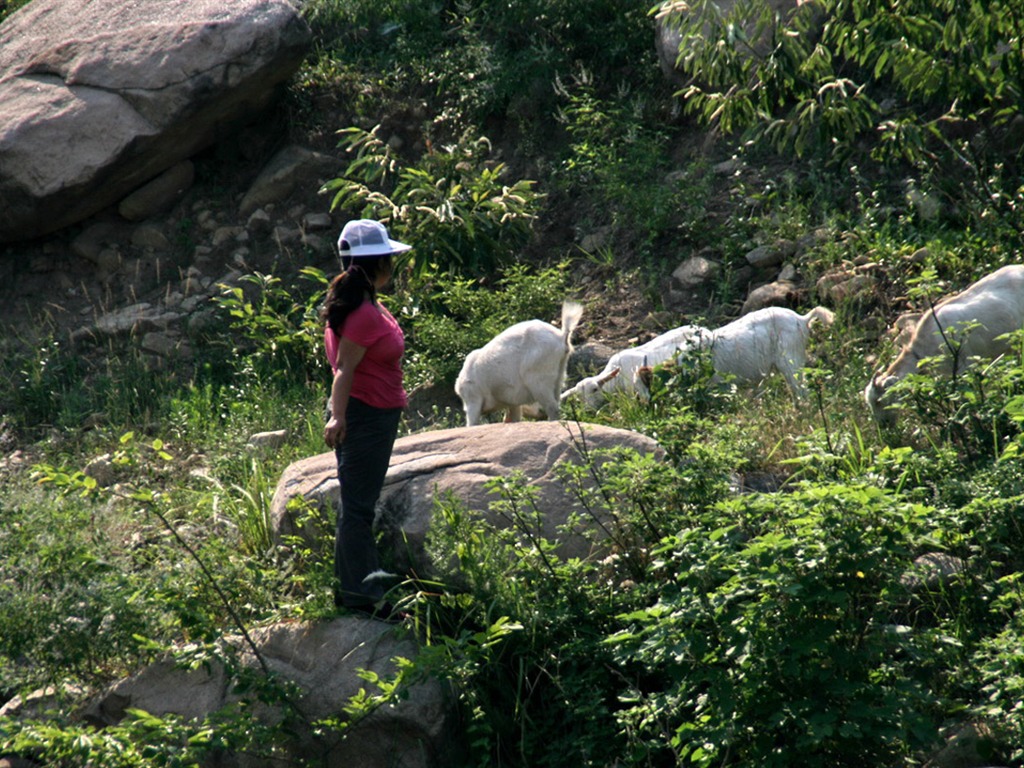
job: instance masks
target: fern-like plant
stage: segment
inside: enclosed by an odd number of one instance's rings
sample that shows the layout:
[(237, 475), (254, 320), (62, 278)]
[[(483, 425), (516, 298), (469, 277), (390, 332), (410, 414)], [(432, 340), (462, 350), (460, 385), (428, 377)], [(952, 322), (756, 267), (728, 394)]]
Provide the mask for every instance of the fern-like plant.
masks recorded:
[(435, 266), (465, 274), (486, 275), (505, 264), (511, 263), (530, 237), (541, 197), (530, 180), (519, 180), (505, 185), (506, 165), (490, 159), (491, 147), (488, 139), (465, 134), (456, 144), (432, 148), (414, 164), (405, 164), (378, 134), (379, 126), (369, 131), (358, 128), (343, 129), (340, 143), (353, 157), (343, 176), (326, 183), (321, 191), (334, 194), (331, 207), (385, 222), (393, 235), (414, 245), (410, 257), (413, 274), (419, 277)]

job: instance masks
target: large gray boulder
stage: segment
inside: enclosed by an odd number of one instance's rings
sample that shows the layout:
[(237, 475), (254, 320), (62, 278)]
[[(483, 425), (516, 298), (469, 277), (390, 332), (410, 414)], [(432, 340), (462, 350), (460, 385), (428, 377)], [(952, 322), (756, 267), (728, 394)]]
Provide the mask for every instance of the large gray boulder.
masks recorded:
[[(557, 467), (566, 462), (580, 464), (590, 452), (621, 447), (639, 455), (664, 453), (655, 441), (636, 432), (594, 424), (548, 421), (540, 422), (503, 423), (425, 432), (398, 439), (377, 511), (377, 523), (396, 554), (399, 568), (409, 568), (422, 575), (435, 569), (423, 547), (433, 519), (436, 501), (451, 496), (500, 527), (507, 523), (489, 508), (496, 498), (485, 486), (489, 480), (519, 472), (540, 491), (536, 502), (543, 515), (545, 537), (561, 542), (559, 552), (563, 557), (587, 557), (601, 528), (596, 522), (576, 536), (559, 531), (581, 507), (574, 493), (559, 482)], [(297, 461), (287, 468), (278, 483), (271, 507), (273, 529), (278, 541), (297, 535), (313, 546), (333, 539), (332, 525), (341, 499), (334, 453), (324, 453)], [(302, 505), (290, 504), (293, 500), (302, 499), (321, 512), (319, 525), (303, 521)]]
[[(386, 679), (395, 673), (395, 658), (415, 659), (419, 645), (409, 626), (394, 626), (361, 617), (341, 617), (328, 622), (287, 622), (248, 630), (263, 662), (274, 677), (295, 685), (293, 737), (272, 760), (268, 755), (227, 753), (216, 756), (217, 768), (253, 768), (272, 765), (294, 765), (299, 759), (328, 768), (391, 768), (421, 768), (449, 764), (454, 711), (439, 680), (426, 680), (416, 683), (401, 702), (381, 708), (342, 735), (313, 726), (319, 719), (344, 718), (343, 706), (367, 684), (359, 672), (364, 669)], [(159, 716), (176, 715), (196, 722), (244, 698), (234, 688), (225, 669), (217, 664), (187, 670), (168, 660), (154, 664), (110, 687), (90, 703), (83, 716), (99, 727), (118, 723), (130, 707)], [(278, 707), (251, 701), (256, 716), (265, 723), (277, 723), (287, 714)], [(253, 672), (261, 668), (250, 648), (237, 637), (227, 640), (239, 650), (241, 665)]]
[(191, 0), (186, 3), (168, 0), (34, 0), (0, 24), (0, 216), (0, 243), (35, 238), (73, 224), (107, 207), (265, 111), (300, 64), (310, 47), (311, 29), (287, 0)]

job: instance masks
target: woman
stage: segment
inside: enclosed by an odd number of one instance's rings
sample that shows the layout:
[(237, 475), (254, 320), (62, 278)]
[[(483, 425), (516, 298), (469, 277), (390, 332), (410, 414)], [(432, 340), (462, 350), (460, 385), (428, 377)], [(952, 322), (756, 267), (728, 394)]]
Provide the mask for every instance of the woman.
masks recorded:
[(377, 300), (377, 291), (386, 285), (393, 273), (392, 255), (410, 250), (411, 246), (390, 239), (385, 227), (377, 221), (365, 219), (347, 222), (337, 241), (343, 272), (331, 282), (321, 316), (325, 323), (325, 348), (334, 374), (330, 398), (330, 417), (324, 429), (324, 440), (336, 453), (341, 491), (341, 508), (336, 525), (335, 548), (335, 604), (383, 620), (396, 620), (401, 617), (388, 603), (382, 603), (384, 585), (370, 577), (380, 570), (373, 528), (374, 512), (389, 464), (401, 414), (407, 403), (401, 367), (405, 336), (394, 317)]

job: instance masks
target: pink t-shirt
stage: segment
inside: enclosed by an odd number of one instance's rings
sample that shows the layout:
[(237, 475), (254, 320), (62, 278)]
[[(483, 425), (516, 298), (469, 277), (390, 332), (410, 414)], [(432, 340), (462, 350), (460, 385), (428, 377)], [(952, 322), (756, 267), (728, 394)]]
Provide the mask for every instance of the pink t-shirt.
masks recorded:
[[(405, 407), (408, 402), (407, 394), (404, 389), (401, 360), (404, 350), (404, 335), (398, 323), (384, 306), (366, 300), (348, 316), (342, 328), (342, 336), (367, 350), (355, 370), (350, 395), (374, 407), (385, 408)], [(337, 373), (337, 355), (339, 339), (329, 326), (325, 326), (324, 338), (326, 351), (332, 370)]]

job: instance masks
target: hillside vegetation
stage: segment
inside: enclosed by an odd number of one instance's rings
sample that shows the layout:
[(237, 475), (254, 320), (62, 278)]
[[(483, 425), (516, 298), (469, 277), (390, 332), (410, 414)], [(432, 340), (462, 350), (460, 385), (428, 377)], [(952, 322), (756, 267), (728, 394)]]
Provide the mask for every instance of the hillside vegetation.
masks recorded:
[[(391, 701), (422, 674), (447, 679), (465, 718), (465, 766), (911, 766), (927, 764), (954, 733), (973, 727), (983, 764), (1024, 765), (1024, 334), (1012, 353), (949, 378), (909, 377), (897, 427), (882, 430), (871, 419), (861, 394), (874, 368), (893, 357), (892, 340), (878, 332), (904, 309), (920, 309), (1005, 264), (1020, 262), (1024, 209), (1021, 161), (1024, 10), (1012, 2), (816, 0), (784, 26), (759, 3), (741, 2), (726, 16), (700, 0), (682, 18), (679, 84), (668, 84), (653, 49), (655, 15), (681, 7), (625, 0), (310, 0), (303, 8), (318, 42), (285, 99), (291, 140), (345, 154), (352, 164), (321, 192), (335, 212), (386, 219), (392, 236), (417, 246), (386, 297), (407, 332), (409, 387), (449, 391), (465, 354), (514, 321), (553, 317), (567, 294), (585, 301), (583, 337), (623, 342), (660, 320), (725, 322), (746, 296), (746, 255), (754, 246), (824, 232), (795, 264), (806, 287), (831, 270), (863, 268), (876, 278), (874, 293), (831, 302), (837, 323), (814, 339), (809, 401), (795, 406), (779, 380), (757, 396), (712, 382), (707, 359), (661, 372), (649, 403), (618, 396), (597, 412), (566, 403), (564, 417), (633, 429), (658, 439), (667, 458), (622, 456), (599, 473), (601, 492), (582, 499), (595, 516), (608, 516), (613, 553), (599, 562), (561, 561), (539, 531), (531, 490), (514, 474), (494, 484), (496, 501), (517, 525), (498, 533), (453, 504), (438, 504), (430, 544), (439, 562), (459, 562), (457, 583), (401, 583), (394, 595), (422, 627), (422, 656), (346, 709), (354, 717)], [(0, 751), (63, 766), (195, 765), (223, 747), (270, 755), (287, 728), (256, 727), (242, 708), (209, 727), (138, 715), (100, 734), (72, 717), (87, 694), (187, 642), (190, 664), (223, 652), (214, 641), (242, 627), (286, 619), (324, 620), (332, 616), (330, 547), (271, 546), (268, 513), (277, 478), (290, 461), (322, 451), (322, 409), (328, 381), (316, 311), (329, 275), (311, 267), (292, 274), (253, 274), (215, 301), (219, 320), (190, 341), (196, 358), (156, 371), (135, 348), (111, 348), (101, 363), (76, 356), (59, 329), (30, 353), (7, 354), (1, 365), (0, 700), (62, 683), (58, 709), (42, 721), (0, 721)], [(680, 260), (701, 252), (723, 265), (711, 302), (690, 318), (665, 310), (665, 285)], [(406, 431), (458, 426), (462, 415), (442, 406), (409, 415)], [(922, 586), (913, 565), (924, 554), (957, 563), (955, 575)], [(246, 450), (250, 434), (288, 427), (288, 441), (271, 455)], [(766, 489), (738, 494), (739, 477)], [(803, 311), (822, 300), (808, 290)]]

